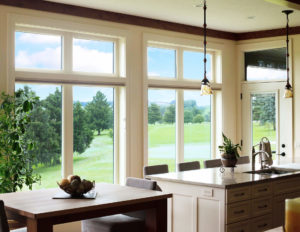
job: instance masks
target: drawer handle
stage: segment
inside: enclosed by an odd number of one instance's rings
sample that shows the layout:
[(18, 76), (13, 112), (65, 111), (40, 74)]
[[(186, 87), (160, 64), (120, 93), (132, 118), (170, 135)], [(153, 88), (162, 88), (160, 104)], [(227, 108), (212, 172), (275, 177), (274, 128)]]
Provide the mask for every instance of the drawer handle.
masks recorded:
[(257, 207), (260, 209), (267, 208), (268, 205), (261, 205)]
[(261, 224), (256, 227), (261, 228), (268, 226), (267, 225), (269, 224), (265, 223), (263, 224)]
[(245, 195), (244, 191), (243, 193), (238, 193), (233, 195), (236, 197), (244, 196)]
[(241, 211), (235, 211), (234, 214), (241, 214), (245, 212), (244, 210), (239, 210)]
[(258, 192), (265, 192), (269, 190), (266, 188), (262, 189), (259, 189)]

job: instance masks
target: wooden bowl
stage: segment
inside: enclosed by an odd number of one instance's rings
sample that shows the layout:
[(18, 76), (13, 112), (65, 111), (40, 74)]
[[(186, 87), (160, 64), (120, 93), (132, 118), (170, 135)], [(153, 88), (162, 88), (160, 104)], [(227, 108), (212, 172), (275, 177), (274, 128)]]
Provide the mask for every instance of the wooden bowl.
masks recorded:
[(70, 184), (62, 186), (57, 181), (58, 186), (64, 191), (69, 194), (73, 197), (82, 197), (83, 195), (84, 194), (92, 190), (95, 186), (95, 181), (91, 181), (83, 180), (79, 182), (77, 179), (77, 182), (72, 181)]

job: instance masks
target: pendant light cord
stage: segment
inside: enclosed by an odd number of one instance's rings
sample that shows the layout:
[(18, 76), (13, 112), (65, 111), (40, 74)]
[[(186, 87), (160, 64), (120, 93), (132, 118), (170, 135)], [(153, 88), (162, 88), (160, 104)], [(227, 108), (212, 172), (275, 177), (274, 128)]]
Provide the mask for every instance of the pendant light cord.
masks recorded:
[(208, 80), (207, 79), (206, 62), (207, 64), (206, 54), (207, 38), (206, 39), (207, 35), (207, 31), (206, 16), (206, 12), (207, 8), (206, 4), (206, 0), (204, 0), (204, 4), (203, 8), (204, 12), (204, 26), (203, 24), (204, 30), (204, 81)]
[(287, 18), (286, 33), (286, 41), (287, 45), (286, 50), (286, 57), (287, 73), (287, 86), (290, 86), (289, 81), (289, 16), (287, 13)]
[(286, 89), (290, 89), (293, 87), (290, 84), (289, 79), (290, 81), (289, 76), (289, 70), (290, 72), (289, 63), (289, 55), (290, 57), (289, 52), (289, 14), (293, 13), (293, 11), (291, 10), (286, 10), (282, 12), (286, 14), (287, 23), (286, 26), (286, 64), (287, 76), (287, 80)]

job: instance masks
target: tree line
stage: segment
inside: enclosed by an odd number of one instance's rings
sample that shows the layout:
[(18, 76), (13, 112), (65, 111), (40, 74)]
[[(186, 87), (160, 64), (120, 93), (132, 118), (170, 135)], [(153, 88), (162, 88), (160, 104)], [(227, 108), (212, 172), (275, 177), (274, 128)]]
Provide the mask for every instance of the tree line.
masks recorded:
[(266, 124), (266, 123), (270, 123), (274, 129), (272, 130), (276, 130), (276, 107), (275, 96), (272, 94), (267, 94), (261, 95), (263, 94), (252, 95), (252, 120), (257, 121), (262, 126)]
[[(39, 99), (32, 112), (31, 119), (26, 135), (26, 139), (34, 141), (34, 148), (30, 151), (35, 157), (35, 161), (33, 165), (37, 165), (41, 164), (45, 166), (53, 166), (61, 163), (62, 143), (62, 96), (61, 91), (57, 88), (54, 93), (50, 94), (45, 99), (41, 100)], [(95, 131), (99, 136), (103, 130), (114, 128), (113, 127), (113, 108), (107, 100), (105, 95), (100, 91), (98, 91), (91, 102), (87, 103), (84, 107), (80, 102), (73, 102), (73, 151), (79, 154), (83, 153), (90, 145), (95, 135)], [(25, 86), (24, 91), (33, 96), (37, 94), (27, 86)]]
[[(175, 123), (176, 117), (176, 112), (175, 103), (171, 102), (169, 106), (159, 105), (155, 103), (151, 103), (148, 107), (148, 123), (150, 124), (161, 123), (166, 123), (170, 124)], [(196, 101), (194, 100), (186, 100), (188, 101), (184, 101), (184, 123), (195, 123), (210, 122), (211, 119), (210, 108), (209, 106), (201, 107), (197, 106)]]

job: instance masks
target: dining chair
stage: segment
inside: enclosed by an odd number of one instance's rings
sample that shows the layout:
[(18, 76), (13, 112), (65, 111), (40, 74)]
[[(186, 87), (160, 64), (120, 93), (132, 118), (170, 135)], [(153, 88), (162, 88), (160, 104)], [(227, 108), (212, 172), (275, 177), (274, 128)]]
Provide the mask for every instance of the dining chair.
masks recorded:
[(167, 164), (163, 164), (161, 165), (156, 165), (148, 166), (144, 166), (143, 173), (144, 171), (144, 177), (148, 175), (159, 174), (168, 173), (169, 171), (168, 166)]
[(26, 232), (27, 230), (28, 229), (24, 228), (13, 230), (9, 230), (9, 227), (7, 218), (4, 206), (4, 203), (1, 199), (0, 202), (0, 232)]
[(180, 172), (184, 171), (195, 170), (200, 169), (200, 162), (198, 161), (191, 161), (193, 162), (188, 162), (178, 163), (177, 166), (177, 170)]
[[(146, 230), (145, 223), (145, 211), (134, 211), (136, 212), (131, 212), (124, 214), (120, 214), (108, 216), (97, 218), (90, 219), (82, 221), (82, 232), (139, 232), (143, 232)], [(145, 189), (152, 190), (156, 190), (157, 185), (156, 181), (146, 179), (132, 178), (127, 178), (126, 185), (127, 186)]]
[(206, 160), (202, 163), (204, 163), (204, 168), (210, 168), (221, 167), (222, 165), (221, 159), (212, 159), (210, 160)]
[(238, 164), (246, 164), (250, 163), (250, 159), (249, 156), (242, 156), (238, 158), (237, 163)]

